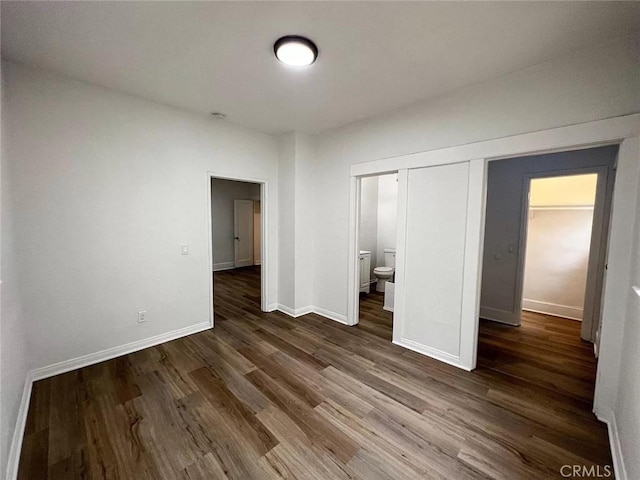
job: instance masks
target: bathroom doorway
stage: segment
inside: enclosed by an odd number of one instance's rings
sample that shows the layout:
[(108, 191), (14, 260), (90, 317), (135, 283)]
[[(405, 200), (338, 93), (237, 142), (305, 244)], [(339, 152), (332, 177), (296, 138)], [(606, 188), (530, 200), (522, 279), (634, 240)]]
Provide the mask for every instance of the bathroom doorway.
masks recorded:
[(212, 309), (217, 319), (223, 319), (235, 315), (240, 311), (257, 313), (264, 310), (264, 281), (265, 273), (263, 269), (264, 243), (264, 184), (260, 183), (211, 176), (210, 180), (211, 244), (210, 266), (212, 277)]
[(397, 173), (387, 173), (387, 174), (365, 177), (360, 180), (360, 204), (358, 226), (358, 234), (359, 325), (384, 338), (392, 339), (395, 284), (394, 280), (395, 268), (395, 255), (397, 231), (397, 212), (398, 184)]

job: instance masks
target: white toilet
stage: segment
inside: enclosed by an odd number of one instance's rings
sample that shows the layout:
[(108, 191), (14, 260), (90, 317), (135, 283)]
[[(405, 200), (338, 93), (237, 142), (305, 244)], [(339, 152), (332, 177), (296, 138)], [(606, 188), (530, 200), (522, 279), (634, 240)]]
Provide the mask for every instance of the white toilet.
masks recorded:
[(376, 290), (378, 292), (385, 292), (385, 286), (387, 281), (391, 281), (393, 278), (395, 266), (395, 256), (396, 252), (395, 249), (385, 248), (384, 251), (384, 266), (381, 266), (374, 268), (373, 273), (377, 279)]

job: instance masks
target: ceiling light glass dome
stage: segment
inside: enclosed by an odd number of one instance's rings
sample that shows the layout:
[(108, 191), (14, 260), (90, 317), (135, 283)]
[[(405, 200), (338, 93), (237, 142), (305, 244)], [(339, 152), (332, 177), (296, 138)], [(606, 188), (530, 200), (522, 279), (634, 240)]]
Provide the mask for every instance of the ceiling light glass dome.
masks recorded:
[(291, 35), (282, 37), (275, 42), (274, 47), (274, 52), (279, 61), (289, 66), (300, 67), (308, 66), (314, 63), (318, 55), (318, 50), (315, 44), (310, 40), (304, 37), (295, 35)]

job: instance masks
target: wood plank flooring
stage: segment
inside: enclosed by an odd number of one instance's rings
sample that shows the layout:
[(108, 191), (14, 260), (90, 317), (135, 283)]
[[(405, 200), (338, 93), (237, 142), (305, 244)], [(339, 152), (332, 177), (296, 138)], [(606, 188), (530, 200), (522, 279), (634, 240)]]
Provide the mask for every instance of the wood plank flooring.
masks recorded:
[(19, 469), (19, 479), (294, 479), (532, 479), (561, 478), (559, 470), (563, 464), (611, 465), (606, 428), (590, 412), (596, 366), (589, 345), (579, 339), (579, 323), (528, 313), (519, 329), (488, 322), (481, 323), (478, 370), (465, 372), (391, 344), (391, 314), (382, 310), (382, 296), (372, 293), (361, 299), (361, 324), (350, 328), (312, 314), (294, 320), (280, 313), (260, 313), (259, 272), (255, 267), (217, 273), (215, 279), (215, 329), (34, 383)]

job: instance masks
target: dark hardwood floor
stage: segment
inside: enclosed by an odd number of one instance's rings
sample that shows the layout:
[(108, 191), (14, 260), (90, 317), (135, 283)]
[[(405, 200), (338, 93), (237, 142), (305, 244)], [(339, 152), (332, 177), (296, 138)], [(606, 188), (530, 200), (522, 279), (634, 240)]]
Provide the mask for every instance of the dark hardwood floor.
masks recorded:
[(263, 314), (259, 308), (259, 270), (248, 268), (215, 274), (215, 329), (34, 383), (18, 475), (22, 479), (204, 479), (335, 478), (388, 479), (535, 479), (558, 478), (563, 464), (611, 465), (606, 428), (590, 412), (596, 365), (588, 345), (579, 339), (577, 323), (528, 313), (520, 329), (487, 322), (481, 324), (478, 370), (468, 373), (391, 344), (391, 315), (381, 309), (381, 296), (372, 293), (361, 300), (361, 323), (356, 327), (348, 327), (312, 314), (294, 320), (281, 313)]

